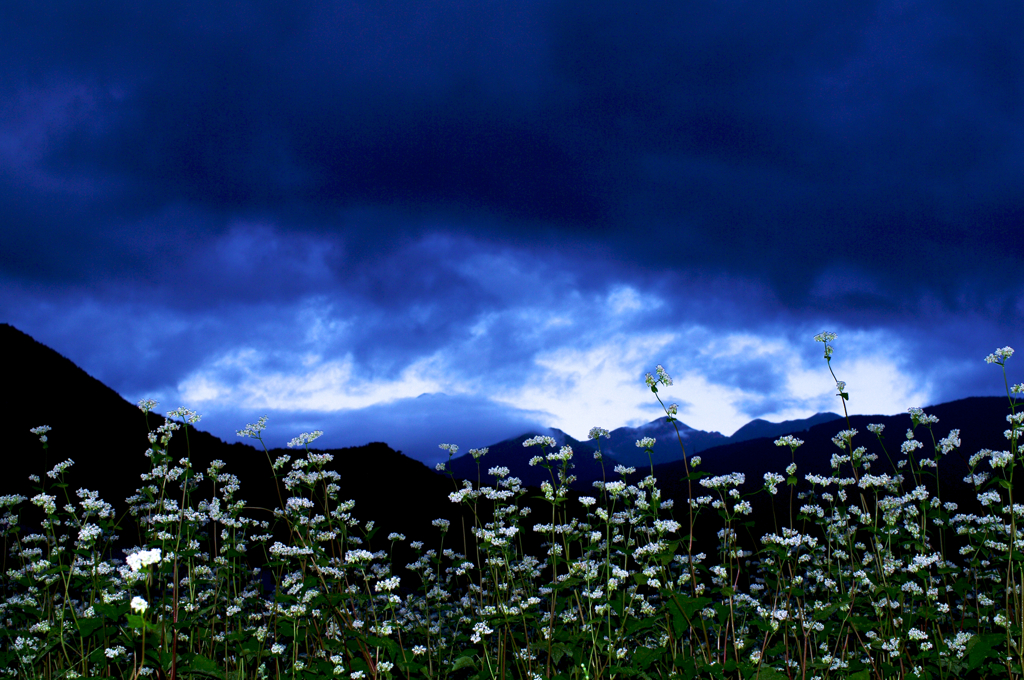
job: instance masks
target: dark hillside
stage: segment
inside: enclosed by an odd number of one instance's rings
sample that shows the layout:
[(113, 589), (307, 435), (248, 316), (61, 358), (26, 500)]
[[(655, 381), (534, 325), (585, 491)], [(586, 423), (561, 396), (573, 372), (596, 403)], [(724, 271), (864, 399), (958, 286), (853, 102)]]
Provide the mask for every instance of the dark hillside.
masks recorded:
[[(1008, 428), (1009, 401), (1004, 397), (974, 397), (924, 408), (925, 413), (940, 418), (932, 427), (936, 443), (954, 429), (960, 429), (960, 450), (941, 457), (938, 468), (941, 500), (958, 502), (958, 512), (981, 512), (975, 491), (962, 480), (968, 473), (967, 458), (984, 448), (999, 451), (1011, 448), (1003, 433)], [(774, 521), (763, 479), (766, 472), (776, 472), (785, 476), (785, 468), (794, 460), (788, 446), (774, 446), (774, 438), (763, 438), (717, 447), (701, 453), (702, 464), (696, 469), (712, 476), (741, 472), (745, 474), (745, 483), (739, 487), (742, 497), (751, 501), (754, 512), (743, 520), (756, 522), (750, 532), (758, 541), (768, 531), (774, 531)], [(894, 416), (851, 416), (850, 425), (859, 432), (853, 439), (854, 448), (861, 446), (880, 457), (871, 466), (870, 473), (877, 475), (902, 473), (904, 494), (915, 489), (909, 466), (897, 471), (885, 455), (875, 435), (867, 430), (868, 423), (884, 424), (883, 441), (893, 463), (904, 459), (900, 448), (912, 423), (908, 413)], [(804, 476), (811, 473), (829, 477), (832, 473), (830, 462), (833, 454), (843, 453), (831, 440), (838, 432), (848, 427), (845, 419), (818, 424), (796, 437), (805, 442), (795, 452), (798, 480), (797, 493), (811, 489)], [(683, 464), (679, 461), (655, 467), (655, 475), (666, 496), (677, 499), (676, 519), (681, 521), (686, 513), (684, 500), (688, 494)], [(782, 484), (773, 500), (779, 525), (789, 525), (789, 488)], [(914, 437), (925, 446), (915, 452), (915, 462), (935, 450), (927, 426), (917, 426)], [(700, 520), (724, 526), (714, 510), (704, 510)], [(694, 480), (693, 496), (717, 495)], [(924, 485), (934, 497), (936, 489), (935, 481), (925, 473)], [(794, 517), (805, 502), (793, 496)], [(1024, 487), (1019, 480), (1015, 483), (1015, 498), (1019, 498)], [(850, 477), (850, 464), (844, 464), (840, 471), (844, 477)], [(977, 471), (992, 471), (986, 461), (979, 464)], [(1019, 400), (1015, 406), (1019, 411), (1024, 405)], [(848, 487), (852, 498), (856, 487)], [(835, 484), (829, 489), (835, 494)]]
[[(5, 359), (6, 391), (17, 396), (0, 413), (0, 430), (4, 437), (6, 472), (0, 479), (0, 494), (35, 495), (28, 475), (38, 475), (49, 489), (53, 483), (45, 474), (57, 464), (69, 458), (76, 462), (65, 475), (73, 502), (77, 488), (96, 490), (120, 512), (126, 510), (124, 500), (140, 486), (140, 474), (149, 470), (147, 433), (166, 422), (156, 413), (145, 414), (66, 358), (9, 325), (0, 326), (0, 352)], [(458, 509), (447, 499), (454, 486), (450, 480), (380, 442), (364, 446), (331, 451), (335, 458), (331, 467), (341, 474), (339, 498), (356, 500), (353, 515), (364, 522), (374, 520), (381, 527), (374, 549), (387, 548), (386, 537), (390, 531), (403, 531), (411, 539), (434, 543), (439, 531), (430, 524), (434, 518), (458, 519)], [(241, 488), (237, 496), (253, 507), (271, 509), (278, 507), (278, 498), (266, 453), (248, 444), (226, 442), (193, 427), (179, 429), (170, 442), (170, 452), (177, 461), (188, 454), (195, 470), (205, 472), (212, 460), (221, 459), (227, 464), (223, 471), (239, 476)], [(50, 426), (46, 451), (30, 429), (42, 424)], [(271, 449), (272, 461), (284, 453), (297, 458), (302, 449)], [(121, 532), (128, 546), (138, 539), (133, 530)], [(252, 517), (270, 517), (264, 511), (253, 511)], [(87, 404), (88, 408), (69, 408), (64, 404)], [(200, 488), (210, 493), (209, 483)]]

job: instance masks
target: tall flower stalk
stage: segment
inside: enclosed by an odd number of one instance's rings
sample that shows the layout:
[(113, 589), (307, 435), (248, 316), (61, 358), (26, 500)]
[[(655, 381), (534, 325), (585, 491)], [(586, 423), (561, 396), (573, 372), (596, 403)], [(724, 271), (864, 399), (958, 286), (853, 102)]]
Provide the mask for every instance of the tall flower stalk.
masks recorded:
[[(0, 622), (0, 674), (47, 679), (98, 676), (133, 678), (209, 677), (239, 679), (338, 677), (362, 680), (405, 678), (673, 678), (1023, 678), (1024, 547), (1013, 475), (1024, 454), (1020, 441), (1024, 418), (1015, 408), (1024, 385), (1010, 385), (1005, 370), (1012, 348), (998, 349), (985, 360), (1002, 368), (1010, 404), (1008, 450), (961, 454), (959, 429), (936, 439), (934, 416), (912, 407), (906, 438), (890, 455), (880, 424), (867, 425), (894, 471), (880, 474), (870, 468), (879, 456), (853, 442), (858, 435), (845, 408), (850, 395), (831, 367), (836, 334), (822, 332), (826, 361), (844, 407), (847, 428), (835, 434), (830, 475), (798, 474), (800, 439), (789, 434), (774, 441), (791, 452), (791, 464), (749, 487), (745, 473), (709, 475), (683, 444), (674, 403), (666, 407), (659, 392), (673, 383), (662, 365), (644, 378), (678, 434), (687, 498), (666, 498), (659, 486), (652, 437), (636, 441), (650, 462), (643, 471), (616, 464), (609, 480), (600, 441), (609, 431), (592, 428), (603, 476), (590, 493), (572, 490), (575, 451), (543, 436), (523, 444), (538, 451), (529, 461), (548, 470), (548, 479), (532, 492), (505, 467), (484, 467), (486, 449), (473, 450), (477, 480), (456, 481), (448, 500), (469, 522), (448, 548), (449, 518), (432, 521), (442, 537), (436, 549), (393, 531), (384, 541), (373, 522), (359, 521), (354, 501), (342, 499), (331, 453), (309, 448), (322, 432), (303, 433), (288, 444), (299, 452), (266, 459), (277, 487), (278, 508), (254, 508), (239, 499), (239, 481), (217, 460), (204, 472), (169, 454), (171, 436), (200, 418), (185, 408), (150, 434), (149, 469), (123, 515), (86, 488), (69, 494), (69, 459), (32, 480), (33, 491), (0, 498), (0, 532), (5, 546)], [(966, 461), (973, 495), (951, 499), (936, 474), (939, 460), (953, 452)], [(772, 530), (748, 545), (743, 534), (761, 500), (772, 505)], [(403, 583), (392, 562), (396, 546), (405, 542), (417, 558), (404, 568), (419, 584)], [(110, 558), (129, 514), (137, 526), (137, 544)], [(775, 513), (774, 498), (782, 484), (789, 488), (789, 513)], [(699, 542), (716, 515), (718, 547)], [(266, 417), (238, 434), (262, 440)], [(928, 428), (931, 452), (917, 436), (918, 427)], [(33, 428), (46, 452), (48, 427)], [(157, 404), (145, 400), (138, 405), (146, 414)], [(450, 460), (459, 447), (444, 443)]]

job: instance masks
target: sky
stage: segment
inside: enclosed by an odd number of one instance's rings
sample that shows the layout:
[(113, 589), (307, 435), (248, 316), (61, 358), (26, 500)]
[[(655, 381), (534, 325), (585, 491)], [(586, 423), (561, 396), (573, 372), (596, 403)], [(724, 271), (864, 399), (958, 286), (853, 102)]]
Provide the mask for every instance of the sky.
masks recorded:
[[(382, 441), (429, 464), (446, 457), (441, 442), (474, 449), (547, 426), (584, 440), (592, 427), (636, 426), (666, 414), (643, 380), (660, 363), (674, 381), (658, 393), (688, 426), (729, 435), (751, 419), (783, 420), (843, 409), (816, 333), (837, 332), (831, 367), (847, 385), (849, 414), (892, 414), (954, 399), (1006, 394), (1002, 370), (983, 361), (995, 349), (1022, 343), (1024, 242), (1024, 6), (1015, 2), (606, 2), (309, 2), (49, 2), (0, 4), (0, 318), (67, 357), (130, 401), (155, 398), (159, 414), (183, 405), (203, 415), (198, 427), (233, 442), (237, 431), (267, 414), (264, 442), (279, 447), (303, 432), (324, 431), (316, 446), (332, 448)], [(1021, 382), (1021, 371), (1010, 358), (1007, 380)]]

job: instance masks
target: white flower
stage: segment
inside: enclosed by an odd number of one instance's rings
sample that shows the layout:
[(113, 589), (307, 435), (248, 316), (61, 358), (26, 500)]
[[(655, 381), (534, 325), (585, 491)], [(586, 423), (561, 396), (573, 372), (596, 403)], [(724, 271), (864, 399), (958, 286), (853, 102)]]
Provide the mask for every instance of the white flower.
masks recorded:
[(38, 494), (32, 498), (32, 503), (40, 507), (43, 507), (47, 515), (53, 515), (56, 511), (55, 497), (47, 494)]
[(482, 636), (490, 634), (494, 631), (484, 622), (479, 622), (474, 625), (473, 630), (474, 631), (471, 637), (471, 641), (475, 644), (481, 643)]
[(69, 459), (65, 461), (56, 465), (51, 471), (47, 472), (47, 476), (52, 479), (56, 479), (60, 474), (62, 474), (70, 467), (74, 464), (74, 460)]
[(78, 537), (79, 541), (86, 543), (92, 542), (101, 535), (101, 531), (100, 527), (94, 524), (90, 523), (86, 524), (80, 529)]
[(144, 614), (149, 606), (145, 599), (136, 595), (131, 601), (130, 606), (132, 611), (136, 612), (140, 614)]
[(383, 592), (381, 591), (389, 592), (398, 587), (400, 583), (400, 576), (393, 576), (380, 581), (379, 580), (375, 586), (376, 592)]
[(152, 564), (158, 564), (161, 560), (161, 548), (155, 548), (148, 551), (141, 551), (128, 556), (127, 561), (133, 572), (137, 572), (141, 569)]
[(988, 355), (985, 359), (986, 363), (996, 363), (1002, 365), (1006, 359), (1010, 358), (1015, 351), (1009, 347), (1003, 347), (1005, 348), (998, 349), (992, 354)]
[(322, 431), (315, 431), (311, 433), (303, 433), (286, 444), (289, 448), (306, 445), (323, 435)]

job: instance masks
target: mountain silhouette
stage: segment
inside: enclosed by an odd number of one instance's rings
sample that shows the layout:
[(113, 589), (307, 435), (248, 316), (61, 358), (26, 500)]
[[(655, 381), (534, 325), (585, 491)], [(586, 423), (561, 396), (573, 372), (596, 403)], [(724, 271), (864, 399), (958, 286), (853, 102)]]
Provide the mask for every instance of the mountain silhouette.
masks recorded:
[[(145, 453), (151, 446), (146, 434), (167, 422), (161, 414), (145, 413), (63, 356), (6, 323), (0, 325), (0, 353), (6, 360), (6, 388), (13, 397), (0, 412), (0, 430), (5, 436), (5, 473), (0, 479), (0, 494), (19, 494), (31, 498), (37, 492), (28, 475), (37, 475), (49, 493), (57, 493), (59, 507), (68, 502), (45, 473), (68, 458), (75, 463), (65, 474), (70, 502), (77, 502), (76, 490), (83, 488), (96, 491), (120, 513), (126, 509), (125, 499), (141, 485), (140, 475), (151, 468)], [(328, 450), (335, 458), (330, 466), (341, 474), (339, 500), (356, 500), (352, 514), (362, 522), (375, 521), (382, 539), (392, 531), (405, 532), (409, 541), (437, 542), (439, 531), (431, 521), (442, 517), (454, 523), (460, 520), (460, 508), (449, 501), (448, 494), (456, 489), (451, 480), (384, 444), (376, 441), (365, 446)], [(255, 518), (271, 519), (270, 510), (281, 507), (266, 451), (246, 443), (229, 443), (191, 426), (174, 433), (168, 449), (176, 461), (188, 455), (194, 470), (204, 473), (215, 458), (226, 462), (223, 472), (238, 476), (241, 488), (236, 498), (245, 499)], [(50, 425), (46, 450), (29, 429)], [(129, 528), (120, 534), (128, 547), (139, 539), (129, 517)], [(303, 449), (270, 449), (271, 461), (281, 455), (302, 456)], [(386, 540), (379, 540), (374, 549), (388, 548)]]
[[(0, 430), (4, 436), (6, 472), (0, 479), (0, 494), (34, 495), (39, 484), (27, 480), (32, 473), (52, 492), (55, 484), (45, 473), (66, 458), (76, 462), (65, 475), (72, 503), (79, 487), (97, 491), (121, 513), (126, 509), (124, 499), (141, 486), (139, 475), (149, 470), (147, 434), (166, 422), (156, 413), (145, 414), (63, 356), (6, 323), (0, 325), (0, 351), (6, 362), (8, 406), (0, 411)], [(689, 472), (718, 476), (740, 471), (746, 478), (739, 491), (755, 508), (745, 530), (753, 542), (777, 525), (789, 525), (789, 488), (783, 483), (774, 497), (761, 490), (765, 472), (782, 473), (791, 462), (797, 462), (798, 491), (806, 490), (805, 474), (832, 475), (831, 456), (842, 452), (831, 440), (841, 429), (856, 428), (853, 444), (879, 456), (872, 464), (871, 474), (902, 474), (904, 494), (915, 487), (909, 468), (894, 468), (867, 424), (885, 424), (883, 443), (894, 462), (904, 458), (899, 449), (912, 422), (908, 414), (843, 417), (821, 412), (808, 419), (778, 423), (754, 420), (730, 437), (699, 431), (677, 422), (689, 458), (699, 453), (701, 464)], [(390, 548), (386, 535), (393, 530), (436, 547), (441, 536), (432, 521), (441, 517), (453, 523), (445, 547), (472, 551), (472, 510), (447, 498), (460, 484), (379, 441), (364, 446), (325, 450), (335, 456), (329, 467), (341, 474), (339, 500), (355, 500), (354, 516), (362, 523), (373, 520), (380, 529), (371, 549)], [(634, 483), (649, 473), (647, 456), (634, 443), (647, 435), (659, 439), (654, 452), (661, 457), (659, 446), (679, 445), (674, 425), (662, 418), (636, 428), (619, 428), (600, 440), (604, 466), (593, 457), (597, 442), (581, 442), (557, 429), (528, 434), (492, 445), (479, 463), (479, 478), (485, 486), (496, 484), (488, 469), (504, 465), (527, 486), (537, 486), (551, 475), (543, 467), (527, 465), (530, 457), (556, 452), (558, 448), (522, 447), (523, 440), (539, 434), (553, 437), (558, 446), (572, 445), (577, 481), (569, 498), (595, 494), (593, 480), (619, 478), (611, 469), (620, 462), (638, 468), (627, 480)], [(927, 407), (924, 412), (940, 419), (933, 427), (936, 441), (959, 428), (961, 447), (940, 459), (937, 482), (925, 473), (923, 483), (932, 494), (941, 489), (941, 500), (958, 502), (960, 513), (987, 514), (964, 479), (968, 473), (967, 458), (982, 449), (1008, 450), (1006, 414), (1024, 404), (1001, 397), (973, 397)], [(224, 471), (239, 476), (241, 497), (256, 518), (270, 518), (269, 510), (280, 506), (267, 452), (246, 443), (227, 443), (206, 432), (190, 427), (175, 433), (168, 449), (176, 461), (188, 455), (195, 470), (204, 472), (214, 459), (226, 461)], [(674, 518), (684, 523), (691, 486), (694, 497), (714, 494), (696, 481), (687, 481), (680, 448), (677, 460), (655, 461), (653, 470), (664, 499), (675, 500)], [(723, 525), (713, 510), (704, 510), (713, 520), (700, 522), (695, 531), (698, 549), (713, 554), (717, 549), (716, 533)], [(468, 454), (450, 460), (450, 470), (456, 479), (478, 480), (477, 462)], [(931, 456), (935, 446), (925, 426), (918, 426), (915, 437), (925, 445), (913, 455), (915, 460)], [(780, 435), (793, 433), (805, 442), (794, 454), (773, 443)], [(525, 499), (537, 518), (550, 516), (550, 506), (534, 492)], [(524, 522), (524, 548), (536, 556), (541, 535), (528, 530), (533, 521)], [(407, 548), (397, 545), (393, 556), (396, 572), (414, 558)], [(30, 429), (43, 425), (51, 426), (45, 450)], [(302, 456), (302, 449), (271, 449), (269, 458)], [(121, 533), (126, 548), (139, 540), (131, 525)], [(564, 506), (574, 516), (583, 517), (579, 504), (571, 501)], [(482, 521), (490, 520), (487, 501), (478, 508)], [(1019, 499), (1023, 483), (1018, 475), (1013, 491)], [(859, 489), (850, 487), (851, 502), (858, 500)], [(794, 513), (805, 501), (793, 499)], [(22, 522), (36, 510), (28, 505)], [(991, 472), (986, 460), (977, 470)]]
[[(551, 473), (539, 466), (529, 466), (529, 460), (535, 456), (551, 453), (558, 449), (522, 446), (524, 441), (536, 436), (551, 436), (559, 446), (568, 445), (572, 447), (574, 468), (571, 472), (578, 478), (571, 488), (588, 490), (596, 480), (612, 481), (620, 478), (612, 469), (618, 464), (634, 467), (641, 472), (649, 467), (682, 460), (684, 447), (688, 457), (716, 447), (763, 437), (776, 437), (803, 432), (814, 425), (843, 418), (834, 413), (819, 413), (809, 418), (773, 423), (759, 419), (748, 422), (729, 438), (716, 431), (709, 432), (695, 429), (679, 421), (671, 423), (666, 416), (637, 427), (621, 427), (609, 432), (609, 437), (601, 437), (599, 441), (580, 442), (557, 428), (550, 428), (543, 432), (530, 432), (489, 446), (487, 455), (479, 461), (479, 479), (489, 484), (487, 472), (490, 468), (501, 466), (509, 468), (511, 474), (520, 478), (525, 485), (538, 486), (543, 481), (551, 481)], [(448, 468), (458, 477), (474, 481), (478, 479), (477, 462), (468, 452), (452, 459)], [(646, 437), (655, 438), (651, 456), (635, 444)], [(603, 457), (604, 467), (593, 457), (599, 446)]]

